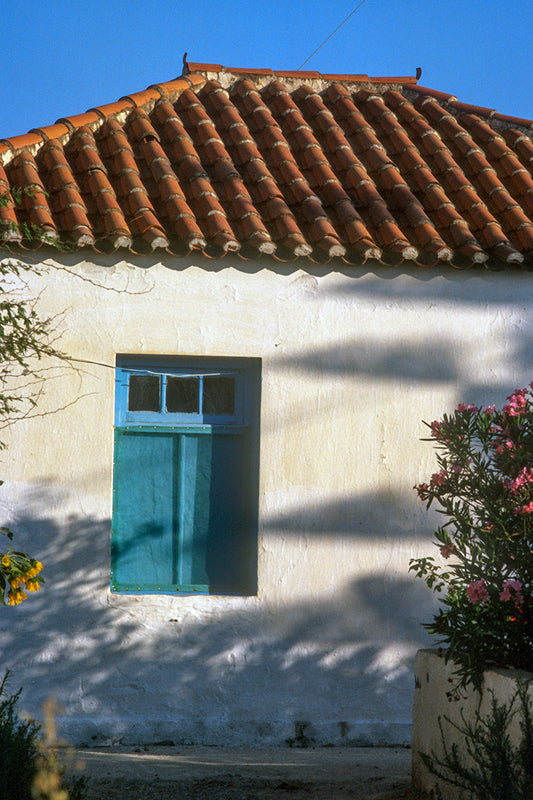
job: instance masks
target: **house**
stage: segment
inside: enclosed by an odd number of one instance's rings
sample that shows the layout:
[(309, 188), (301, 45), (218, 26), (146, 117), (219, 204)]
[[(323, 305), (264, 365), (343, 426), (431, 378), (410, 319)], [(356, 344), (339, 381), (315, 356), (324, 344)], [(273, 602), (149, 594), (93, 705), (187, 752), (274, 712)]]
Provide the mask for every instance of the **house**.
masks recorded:
[[(420, 86), (415, 78), (282, 72), (190, 63), (181, 77), (0, 143), (0, 191), (21, 188), (20, 203), (0, 209), (3, 241), (19, 257), (39, 266), (27, 279), (41, 313), (51, 316), (69, 363), (47, 364), (45, 390), (35, 411), (10, 428), (3, 469), (2, 516), (45, 565), (46, 588), (2, 618), (2, 665), (24, 689), (24, 705), (35, 713), (51, 694), (58, 700), (60, 731), (76, 743), (157, 742), (220, 744), (392, 744), (410, 740), (413, 653), (429, 643), (420, 623), (431, 619), (433, 598), (408, 572), (409, 558), (431, 553), (431, 519), (411, 488), (434, 472), (434, 455), (422, 425), (461, 403), (496, 403), (532, 379), (533, 123), (460, 102), (454, 96)], [(43, 239), (26, 242), (23, 223), (36, 225)], [(69, 245), (53, 249), (54, 238)]]

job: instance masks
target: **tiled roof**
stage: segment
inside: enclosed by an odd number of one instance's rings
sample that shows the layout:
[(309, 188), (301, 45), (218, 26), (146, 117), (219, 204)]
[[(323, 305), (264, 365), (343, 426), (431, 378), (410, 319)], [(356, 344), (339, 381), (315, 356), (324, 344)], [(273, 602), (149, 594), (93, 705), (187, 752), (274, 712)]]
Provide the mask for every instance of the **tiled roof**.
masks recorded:
[(137, 252), (164, 250), (180, 255), (196, 249), (211, 257), (237, 251), (244, 258), (270, 257), (356, 264), (373, 258), (389, 264), (412, 262), (425, 266), (448, 263), (461, 268), (483, 263), (493, 268), (528, 264), (533, 254), (533, 123), (458, 102), (456, 97), (418, 85), (414, 77), (376, 77), (262, 70), (227, 69), (219, 65), (191, 64), (185, 75), (18, 137), (0, 140), (0, 193), (13, 192), (16, 200), (0, 210), (0, 238), (14, 246), (36, 246), (25, 238), (26, 225), (36, 226), (45, 240), (60, 238), (75, 248), (91, 247), (103, 251), (125, 248)]

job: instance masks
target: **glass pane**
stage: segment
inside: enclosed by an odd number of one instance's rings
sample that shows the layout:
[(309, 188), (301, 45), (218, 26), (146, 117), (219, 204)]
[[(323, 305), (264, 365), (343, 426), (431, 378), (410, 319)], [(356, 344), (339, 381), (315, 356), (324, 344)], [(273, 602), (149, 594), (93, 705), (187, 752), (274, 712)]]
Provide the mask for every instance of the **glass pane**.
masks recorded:
[(168, 377), (166, 391), (166, 409), (168, 412), (181, 413), (199, 413), (199, 382), (198, 378), (188, 377)]
[(149, 411), (160, 412), (160, 379), (158, 376), (144, 375), (130, 375), (129, 381), (128, 408), (131, 411)]
[(235, 380), (233, 377), (219, 376), (206, 376), (203, 380), (203, 396), (202, 413), (206, 415), (233, 415), (235, 408)]

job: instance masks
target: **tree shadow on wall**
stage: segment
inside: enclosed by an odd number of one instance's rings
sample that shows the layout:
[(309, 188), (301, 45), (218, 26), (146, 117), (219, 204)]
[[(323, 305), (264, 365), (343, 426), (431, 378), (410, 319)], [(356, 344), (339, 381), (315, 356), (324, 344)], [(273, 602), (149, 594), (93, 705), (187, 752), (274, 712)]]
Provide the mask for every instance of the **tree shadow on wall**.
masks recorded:
[(16, 527), (32, 533), (32, 549), (44, 563), (47, 582), (43, 589), (15, 609), (6, 610), (1, 618), (2, 665), (24, 689), (24, 707), (36, 714), (52, 693), (63, 709), (61, 720), (68, 727), (74, 720), (84, 744), (165, 739), (184, 744), (198, 736), (207, 744), (224, 728), (229, 744), (240, 728), (255, 727), (258, 737), (271, 720), (293, 731), (295, 723), (326, 712), (346, 742), (349, 737), (346, 719), (409, 721), (412, 684), (412, 659), (418, 647), (428, 644), (420, 625), (420, 611), (430, 609), (427, 589), (407, 576), (394, 578), (380, 569), (311, 596), (260, 603), (257, 598), (175, 597), (109, 595), (109, 520), (73, 517), (61, 528), (51, 519), (26, 517)]
[(429, 545), (428, 528), (428, 512), (421, 503), (407, 502), (404, 494), (392, 490), (378, 489), (372, 492), (340, 496), (332, 500), (319, 500), (287, 509), (283, 509), (267, 518), (263, 523), (263, 529), (268, 532), (301, 534), (307, 536), (331, 538), (340, 536), (350, 539), (357, 539), (371, 543), (379, 542), (383, 543), (425, 538)]

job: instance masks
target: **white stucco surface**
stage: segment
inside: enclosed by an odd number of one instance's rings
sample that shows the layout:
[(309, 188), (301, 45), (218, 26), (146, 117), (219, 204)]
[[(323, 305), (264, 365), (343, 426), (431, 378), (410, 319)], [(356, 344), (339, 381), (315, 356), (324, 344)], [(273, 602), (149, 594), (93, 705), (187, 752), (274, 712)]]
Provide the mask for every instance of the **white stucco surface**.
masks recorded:
[[(277, 744), (304, 737), (319, 743), (400, 743), (410, 740), (414, 653), (429, 642), (419, 624), (432, 616), (431, 593), (408, 573), (409, 558), (430, 552), (431, 521), (411, 488), (434, 472), (434, 455), (421, 419), (434, 420), (459, 402), (496, 403), (531, 379), (532, 286), (530, 275), (414, 269), (409, 273), (376, 265), (339, 272), (323, 266), (307, 271), (276, 263), (259, 269), (237, 259), (200, 265), (139, 258), (135, 267), (115, 257), (100, 257), (98, 264), (76, 263), (73, 256), (65, 256), (34, 284), (42, 311), (56, 315), (62, 350), (77, 361), (53, 369), (36, 412), (7, 431), (1, 494), (2, 519), (18, 532), (17, 543), (35, 553), (45, 565), (46, 588), (22, 605), (1, 614), (2, 666), (11, 670), (13, 683), (24, 687), (23, 705), (35, 714), (51, 694), (60, 703), (60, 729), (77, 744), (168, 741), (207, 744)], [(109, 566), (112, 482), (114, 365), (116, 353), (254, 357), (262, 359), (258, 565), (258, 595), (251, 597), (126, 596), (109, 592)]]

